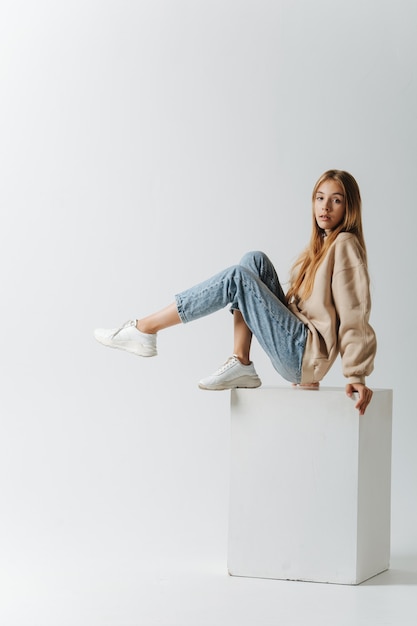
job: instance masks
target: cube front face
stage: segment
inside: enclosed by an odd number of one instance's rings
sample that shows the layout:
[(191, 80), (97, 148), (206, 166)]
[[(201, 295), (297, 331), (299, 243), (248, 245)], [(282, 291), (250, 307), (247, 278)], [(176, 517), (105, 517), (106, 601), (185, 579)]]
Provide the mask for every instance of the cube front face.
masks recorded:
[[(385, 521), (376, 548), (362, 558), (360, 550), (365, 543), (369, 525), (362, 523), (360, 518), (370, 513), (364, 504), (375, 474), (368, 469), (376, 461), (368, 458), (361, 441), (370, 437), (369, 428), (382, 427), (390, 444), (391, 410), (389, 406), (389, 419), (369, 420), (369, 427), (361, 421), (352, 401), (339, 389), (323, 389), (317, 392), (288, 388), (263, 388), (255, 390), (233, 390), (231, 396), (232, 431), (228, 567), (231, 575), (356, 584), (363, 581), (358, 579), (358, 562), (369, 577), (387, 568), (389, 556), (389, 519)], [(374, 517), (382, 514), (389, 518), (389, 482), (373, 497)], [(390, 472), (390, 456), (386, 459), (386, 446), (377, 459), (379, 471), (385, 466), (384, 481)]]

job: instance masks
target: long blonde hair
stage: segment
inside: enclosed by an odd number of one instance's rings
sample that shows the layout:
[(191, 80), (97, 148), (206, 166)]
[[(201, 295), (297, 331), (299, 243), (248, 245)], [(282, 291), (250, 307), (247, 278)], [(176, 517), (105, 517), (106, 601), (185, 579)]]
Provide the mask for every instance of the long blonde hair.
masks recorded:
[[(312, 233), (309, 246), (304, 251), (293, 265), (291, 275), (291, 282), (287, 297), (288, 302), (297, 296), (306, 299), (311, 295), (317, 270), (324, 258), (328, 250), (340, 232), (346, 232), (353, 233), (357, 238), (362, 250), (363, 262), (367, 262), (366, 248), (363, 233), (361, 211), (361, 197), (359, 187), (353, 176), (346, 171), (338, 170), (328, 170), (317, 180), (312, 193)], [(319, 227), (315, 218), (314, 202), (319, 185), (328, 180), (337, 181), (342, 187), (345, 198), (345, 217), (339, 225), (325, 236), (325, 232)]]

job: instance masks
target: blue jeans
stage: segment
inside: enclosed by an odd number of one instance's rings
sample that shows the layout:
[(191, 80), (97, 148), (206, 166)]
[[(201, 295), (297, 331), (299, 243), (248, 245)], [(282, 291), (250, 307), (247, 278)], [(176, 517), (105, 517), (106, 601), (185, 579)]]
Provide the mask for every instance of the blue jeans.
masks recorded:
[(308, 328), (286, 307), (285, 297), (275, 269), (268, 257), (261, 252), (248, 252), (242, 259), (240, 264), (229, 267), (207, 280), (175, 296), (178, 313), (182, 322), (186, 323), (210, 314), (230, 304), (232, 310), (239, 310), (245, 322), (269, 357), (273, 366), (284, 379), (297, 384), (301, 381), (302, 360), (307, 339)]

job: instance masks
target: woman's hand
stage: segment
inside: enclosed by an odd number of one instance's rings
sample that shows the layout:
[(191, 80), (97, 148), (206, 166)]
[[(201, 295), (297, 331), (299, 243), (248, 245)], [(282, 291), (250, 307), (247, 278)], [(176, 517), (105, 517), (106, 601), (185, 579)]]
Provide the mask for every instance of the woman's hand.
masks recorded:
[(351, 383), (346, 385), (346, 393), (348, 397), (352, 397), (354, 392), (357, 392), (359, 397), (357, 402), (355, 408), (359, 410), (359, 414), (363, 415), (373, 396), (373, 391), (363, 384), (359, 383)]

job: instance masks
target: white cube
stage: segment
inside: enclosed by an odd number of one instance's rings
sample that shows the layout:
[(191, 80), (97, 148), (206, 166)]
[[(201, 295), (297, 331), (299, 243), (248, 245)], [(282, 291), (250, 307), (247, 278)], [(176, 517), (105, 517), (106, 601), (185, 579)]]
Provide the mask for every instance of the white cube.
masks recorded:
[(240, 389), (231, 391), (231, 466), (228, 565), (230, 575), (349, 584), (357, 584), (389, 568), (390, 553), (391, 439), (392, 423), (392, 389), (376, 390), (364, 416), (359, 416), (354, 400), (347, 397), (343, 388), (322, 388), (318, 391), (290, 388), (263, 388), (254, 390)]

